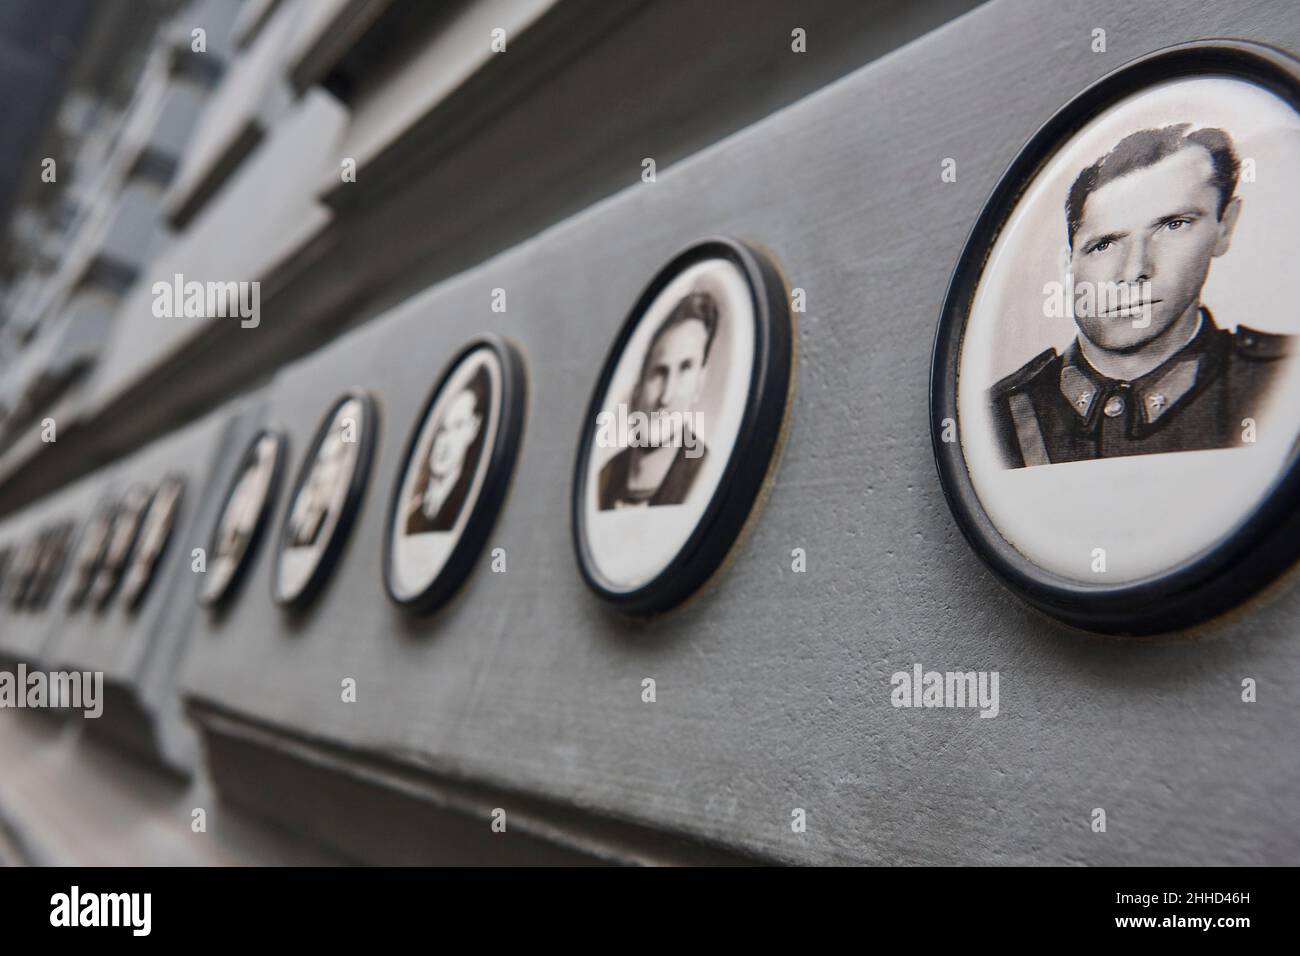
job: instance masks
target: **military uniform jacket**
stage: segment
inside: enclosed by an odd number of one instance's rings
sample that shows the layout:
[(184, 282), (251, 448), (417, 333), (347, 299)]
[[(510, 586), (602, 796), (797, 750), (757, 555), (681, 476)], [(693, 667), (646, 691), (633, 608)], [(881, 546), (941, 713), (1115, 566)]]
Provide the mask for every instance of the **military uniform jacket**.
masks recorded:
[(1291, 348), (1293, 338), (1239, 327), (1236, 333), (1217, 328), (1208, 310), (1202, 309), (1201, 328), (1189, 343), (1151, 372), (1131, 381), (1108, 379), (1090, 366), (1076, 342), (1060, 356), (1051, 348), (993, 386), (990, 394), (997, 438), (1006, 466), (1010, 468), (1131, 455), (1239, 447), (1246, 432), (1245, 418), (1257, 422), (1272, 397), (1269, 389)]

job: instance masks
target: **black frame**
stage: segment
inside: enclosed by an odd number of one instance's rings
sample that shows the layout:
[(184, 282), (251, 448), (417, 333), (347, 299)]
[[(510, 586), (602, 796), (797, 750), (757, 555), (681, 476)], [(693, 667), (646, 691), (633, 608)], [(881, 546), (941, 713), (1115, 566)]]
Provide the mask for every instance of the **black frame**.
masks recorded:
[(101, 500), (96, 506), (77, 538), (76, 546), (70, 556), (73, 563), (73, 571), (76, 575), (82, 552), (86, 545), (86, 535), (90, 533), (96, 523), (102, 520), (106, 522), (105, 536), (100, 543), (92, 560), (84, 582), (74, 578), (71, 590), (66, 597), (66, 605), (69, 611), (78, 611), (85, 605), (106, 554), (113, 524), (115, 520), (120, 501), (119, 496), (113, 495)]
[[(136, 548), (139, 544), (138, 535), (144, 531), (152, 511), (159, 499), (159, 494), (167, 483), (171, 481), (179, 483), (179, 488), (170, 525), (167, 530), (163, 544), (150, 569), (148, 575), (135, 594), (125, 596), (124, 610), (131, 615), (138, 612), (148, 595), (175, 537), (176, 528), (181, 518), (188, 489), (188, 478), (182, 472), (170, 472), (165, 474), (153, 491), (149, 505), (144, 514), (137, 537)], [(136, 556), (133, 552), (128, 560), (119, 587), (124, 586), (128, 578)]]
[(13, 558), (14, 548), (11, 542), (7, 541), (0, 545), (0, 603), (2, 603), (4, 598), (7, 594), (7, 583), (9, 568)]
[[(795, 346), (793, 317), (786, 281), (775, 263), (761, 250), (730, 236), (713, 236), (691, 243), (662, 267), (636, 301), (609, 350), (586, 410), (579, 435), (571, 497), (571, 531), (577, 561), (583, 580), (592, 591), (626, 615), (644, 617), (669, 611), (693, 595), (724, 565), (750, 519), (763, 489), (774, 472), (793, 396)], [(711, 499), (682, 548), (655, 578), (632, 591), (611, 587), (594, 568), (586, 535), (587, 471), (600, 412), (619, 361), (644, 314), (667, 285), (686, 268), (708, 259), (725, 259), (739, 268), (749, 284), (754, 319), (754, 352), (746, 405), (732, 451)]]
[(60, 582), (73, 546), (76, 528), (73, 521), (64, 519), (50, 526), (45, 533), (45, 541), (42, 547), (36, 574), (25, 600), (31, 610), (42, 611), (47, 608)]
[[(306, 452), (288, 497), (273, 557), (271, 591), (273, 600), (283, 607), (300, 610), (312, 603), (323, 589), (345, 547), (362, 504), (371, 471), (379, 426), (377, 402), (370, 393), (360, 389), (352, 389), (340, 396), (330, 407), (323, 417)], [(289, 533), (289, 522), (297, 499), (310, 474), (318, 454), (340, 409), (350, 401), (357, 401), (362, 407), (362, 422), (358, 424), (357, 457), (335, 526), (306, 582), (296, 595), (286, 597), (281, 590), (280, 559), (285, 549)]]
[(217, 539), (222, 519), (240, 479), (249, 466), (257, 445), (266, 437), (273, 439), (276, 445), (276, 455), (266, 493), (244, 552), (224, 588), (214, 596), (208, 598), (204, 589), (200, 587), (199, 602), (214, 610), (225, 607), (239, 591), (249, 565), (255, 556), (275, 508), (288, 450), (287, 440), (282, 432), (276, 429), (261, 428), (250, 438), (220, 500), (207, 546), (207, 562), (211, 561), (216, 552)]
[[(527, 391), (527, 376), (522, 353), (512, 342), (500, 336), (489, 333), (474, 338), (464, 345), (446, 365), (412, 426), (391, 491), (382, 543), (382, 561), (385, 590), (392, 601), (408, 611), (419, 614), (431, 614), (452, 598), (468, 577), (488, 538), (507, 497), (525, 426)], [(460, 364), (473, 353), (484, 348), (491, 350), (499, 361), (501, 372), (500, 418), (495, 443), (490, 450), (483, 484), (460, 537), (437, 576), (419, 593), (406, 598), (399, 596), (394, 588), (392, 563), (393, 538), (402, 487), (425, 424), (446, 385)]]
[(51, 530), (48, 526), (35, 529), (20, 547), (14, 559), (17, 576), (12, 579), (7, 597), (13, 611), (32, 611), (37, 608), (33, 600), (39, 576), (42, 557)]
[(1300, 456), (1294, 454), (1259, 507), (1241, 526), (1200, 555), (1162, 574), (1122, 585), (1084, 585), (1040, 569), (1003, 538), (984, 511), (972, 486), (959, 440), (948, 444), (941, 440), (943, 419), (950, 418), (960, 426), (956, 395), (958, 365), (968, 314), (989, 253), (1018, 201), (1059, 146), (1085, 125), (1126, 97), (1162, 81), (1211, 76), (1252, 81), (1300, 111), (1300, 61), (1274, 48), (1238, 40), (1207, 40), (1166, 48), (1134, 60), (1098, 80), (1060, 109), (1033, 136), (1004, 173), (970, 231), (949, 284), (934, 343), (930, 387), (931, 439), (944, 494), (961, 530), (977, 554), (1012, 591), (1033, 606), (1075, 627), (1110, 634), (1146, 635), (1182, 629), (1225, 612), (1277, 577), (1300, 555)]
[[(95, 593), (101, 575), (107, 572), (113, 574), (106, 590), (91, 602), (94, 613), (103, 613), (115, 598), (129, 568), (147, 515), (153, 503), (156, 489), (150, 489), (141, 483), (132, 485), (122, 494), (117, 511), (110, 526), (107, 545), (87, 598), (91, 598)], [(137, 491), (144, 497), (144, 503), (135, 519), (135, 525), (120, 565), (114, 571), (107, 563), (118, 524), (128, 516), (126, 506), (128, 498)]]

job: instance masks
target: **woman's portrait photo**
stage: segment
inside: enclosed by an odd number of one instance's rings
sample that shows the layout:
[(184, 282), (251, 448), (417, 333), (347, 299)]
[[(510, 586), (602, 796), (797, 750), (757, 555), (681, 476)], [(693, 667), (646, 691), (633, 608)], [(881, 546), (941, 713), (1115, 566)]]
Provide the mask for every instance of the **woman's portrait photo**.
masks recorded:
[(409, 535), (451, 531), (456, 525), (476, 476), (484, 445), (492, 395), (490, 374), (486, 365), (479, 364), (465, 382), (457, 388), (437, 415), (427, 453), (418, 458), (416, 476), (411, 495), (406, 502), (405, 533)]
[(447, 599), (465, 577), (501, 507), (521, 436), (525, 385), (522, 360), (512, 344), (489, 334), (471, 342), (445, 368), (412, 432), (390, 510), (384, 558), (385, 583), (391, 599), (413, 611), (428, 612)]
[(283, 439), (277, 434), (262, 431), (253, 441), (245, 453), (235, 480), (231, 486), (217, 522), (207, 560), (207, 569), (199, 600), (206, 605), (217, 605), (231, 592), (262, 530), (278, 478), (283, 450)]

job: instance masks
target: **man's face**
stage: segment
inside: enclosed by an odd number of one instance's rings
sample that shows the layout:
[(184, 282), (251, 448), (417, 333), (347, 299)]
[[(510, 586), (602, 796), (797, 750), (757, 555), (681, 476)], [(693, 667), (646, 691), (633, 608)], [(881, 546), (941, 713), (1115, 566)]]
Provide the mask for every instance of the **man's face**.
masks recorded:
[[(1198, 300), (1212, 259), (1227, 251), (1240, 206), (1240, 199), (1230, 201), (1220, 222), (1217, 216), (1219, 192), (1211, 183), (1212, 163), (1208, 150), (1192, 144), (1150, 166), (1135, 170), (1103, 185), (1087, 196), (1070, 259), (1076, 287), (1076, 320), (1082, 334), (1099, 348), (1121, 352), (1137, 351), (1162, 334)], [(1077, 298), (1088, 288), (1095, 294), (1108, 282), (1119, 285), (1118, 296), (1094, 295), (1091, 307)], [(1149, 306), (1150, 322), (1144, 317)]]
[(436, 434), (429, 457), (430, 468), (433, 476), (442, 477), (452, 473), (462, 465), (467, 450), (477, 436), (481, 423), (481, 416), (477, 413), (475, 395), (467, 389), (457, 394), (452, 400)]
[(697, 406), (704, 380), (704, 355), (708, 333), (703, 321), (693, 319), (678, 323), (658, 338), (647, 359), (637, 390), (635, 405), (640, 412), (665, 414), (693, 412)]

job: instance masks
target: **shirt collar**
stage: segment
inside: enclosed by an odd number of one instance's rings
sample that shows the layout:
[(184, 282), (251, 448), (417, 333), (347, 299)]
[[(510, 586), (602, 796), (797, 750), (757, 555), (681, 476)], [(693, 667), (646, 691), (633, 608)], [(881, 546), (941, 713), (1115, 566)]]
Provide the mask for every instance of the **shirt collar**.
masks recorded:
[(1137, 424), (1153, 427), (1218, 371), (1219, 357), (1212, 347), (1219, 331), (1209, 311), (1202, 306), (1198, 330), (1185, 346), (1153, 370), (1130, 382), (1111, 379), (1096, 371), (1083, 355), (1076, 338), (1063, 357), (1059, 383), (1060, 392), (1075, 413), (1077, 422), (1083, 429), (1090, 431), (1097, 427), (1103, 402), (1109, 394), (1127, 388), (1137, 409)]

